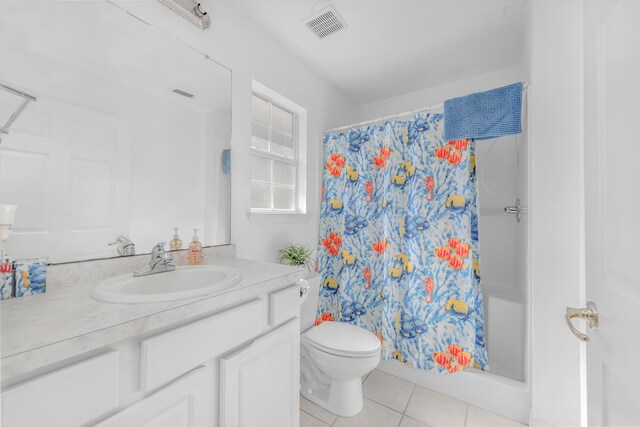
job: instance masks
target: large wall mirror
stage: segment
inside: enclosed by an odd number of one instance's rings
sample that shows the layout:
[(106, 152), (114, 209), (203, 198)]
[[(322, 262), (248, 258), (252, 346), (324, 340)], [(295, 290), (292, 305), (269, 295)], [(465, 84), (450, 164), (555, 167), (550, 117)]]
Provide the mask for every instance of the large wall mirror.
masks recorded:
[(135, 243), (136, 253), (148, 253), (155, 243), (170, 240), (176, 226), (186, 248), (196, 227), (205, 246), (230, 243), (230, 177), (223, 163), (224, 151), (230, 147), (231, 105), (231, 71), (109, 2), (37, 1), (33, 8), (11, 7), (11, 1), (0, 7), (0, 97), (0, 128), (9, 121), (26, 99), (17, 92), (38, 98), (36, 102), (29, 102), (5, 133), (0, 134), (0, 204), (17, 205), (12, 232), (5, 246), (6, 253), (15, 258), (45, 257), (55, 263), (117, 256), (116, 246), (108, 246), (119, 236), (125, 236)]

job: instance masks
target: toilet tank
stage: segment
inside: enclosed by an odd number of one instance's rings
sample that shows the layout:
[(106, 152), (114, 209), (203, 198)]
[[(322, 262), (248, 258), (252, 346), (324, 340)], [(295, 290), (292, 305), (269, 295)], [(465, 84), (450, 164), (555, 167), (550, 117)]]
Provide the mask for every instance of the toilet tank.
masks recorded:
[(305, 331), (313, 325), (315, 321), (319, 294), (322, 277), (320, 274), (315, 273), (306, 279), (310, 287), (306, 295), (301, 304), (300, 313), (301, 332)]

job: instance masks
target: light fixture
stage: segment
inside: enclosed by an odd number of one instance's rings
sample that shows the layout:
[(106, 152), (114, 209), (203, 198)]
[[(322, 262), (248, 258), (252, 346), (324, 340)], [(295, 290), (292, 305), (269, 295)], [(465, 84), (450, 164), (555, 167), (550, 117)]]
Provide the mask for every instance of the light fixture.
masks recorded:
[(203, 30), (209, 28), (211, 21), (207, 12), (203, 12), (200, 7), (202, 3), (198, 3), (192, 0), (158, 0), (163, 4), (172, 10), (185, 18)]

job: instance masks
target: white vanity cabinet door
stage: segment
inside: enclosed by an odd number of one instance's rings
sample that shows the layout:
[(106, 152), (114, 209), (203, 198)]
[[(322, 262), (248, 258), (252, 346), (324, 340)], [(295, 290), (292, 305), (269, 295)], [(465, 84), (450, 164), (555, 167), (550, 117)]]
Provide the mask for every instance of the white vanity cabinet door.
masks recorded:
[(223, 357), (220, 363), (220, 427), (297, 427), (299, 423), (299, 319), (295, 318), (284, 325), (257, 339), (251, 344), (238, 351)]
[(2, 427), (62, 426), (69, 427), (82, 425), (118, 407), (119, 401), (119, 352), (111, 351), (53, 371), (28, 380), (2, 391)]
[(131, 406), (97, 424), (96, 427), (193, 427), (210, 426), (214, 422), (208, 414), (207, 405), (208, 396), (207, 387), (212, 385), (213, 377), (209, 378), (210, 374), (205, 367), (199, 367), (147, 397), (137, 402)]

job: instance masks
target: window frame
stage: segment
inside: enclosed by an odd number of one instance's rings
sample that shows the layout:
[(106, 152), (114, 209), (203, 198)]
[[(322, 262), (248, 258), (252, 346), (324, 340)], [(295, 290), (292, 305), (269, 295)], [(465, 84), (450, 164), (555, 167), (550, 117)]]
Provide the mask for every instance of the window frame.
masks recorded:
[[(254, 179), (253, 174), (249, 176), (250, 192), (253, 183), (269, 185), (270, 189), (271, 203), (271, 208), (258, 208), (251, 206), (251, 196), (249, 202), (249, 213), (254, 214), (306, 214), (306, 164), (303, 160), (303, 156), (306, 156), (306, 109), (301, 107), (262, 85), (254, 80), (251, 96), (252, 104), (254, 96), (269, 104), (269, 118), (270, 122), (268, 128), (268, 151), (257, 148), (251, 140), (250, 149), (251, 160), (256, 156), (271, 162), (270, 175), (270, 182)], [(279, 132), (273, 129), (273, 106), (283, 110), (292, 115), (293, 156), (289, 157), (285, 155), (271, 152), (273, 140), (273, 132)], [(275, 162), (285, 163), (293, 166), (294, 172), (293, 180), (294, 184), (279, 184), (275, 182)], [(293, 209), (276, 209), (274, 194), (276, 188), (285, 188), (293, 190)], [(255, 124), (265, 127), (265, 124), (254, 120), (252, 109), (250, 122), (251, 128)], [(250, 137), (253, 139), (253, 129)]]

